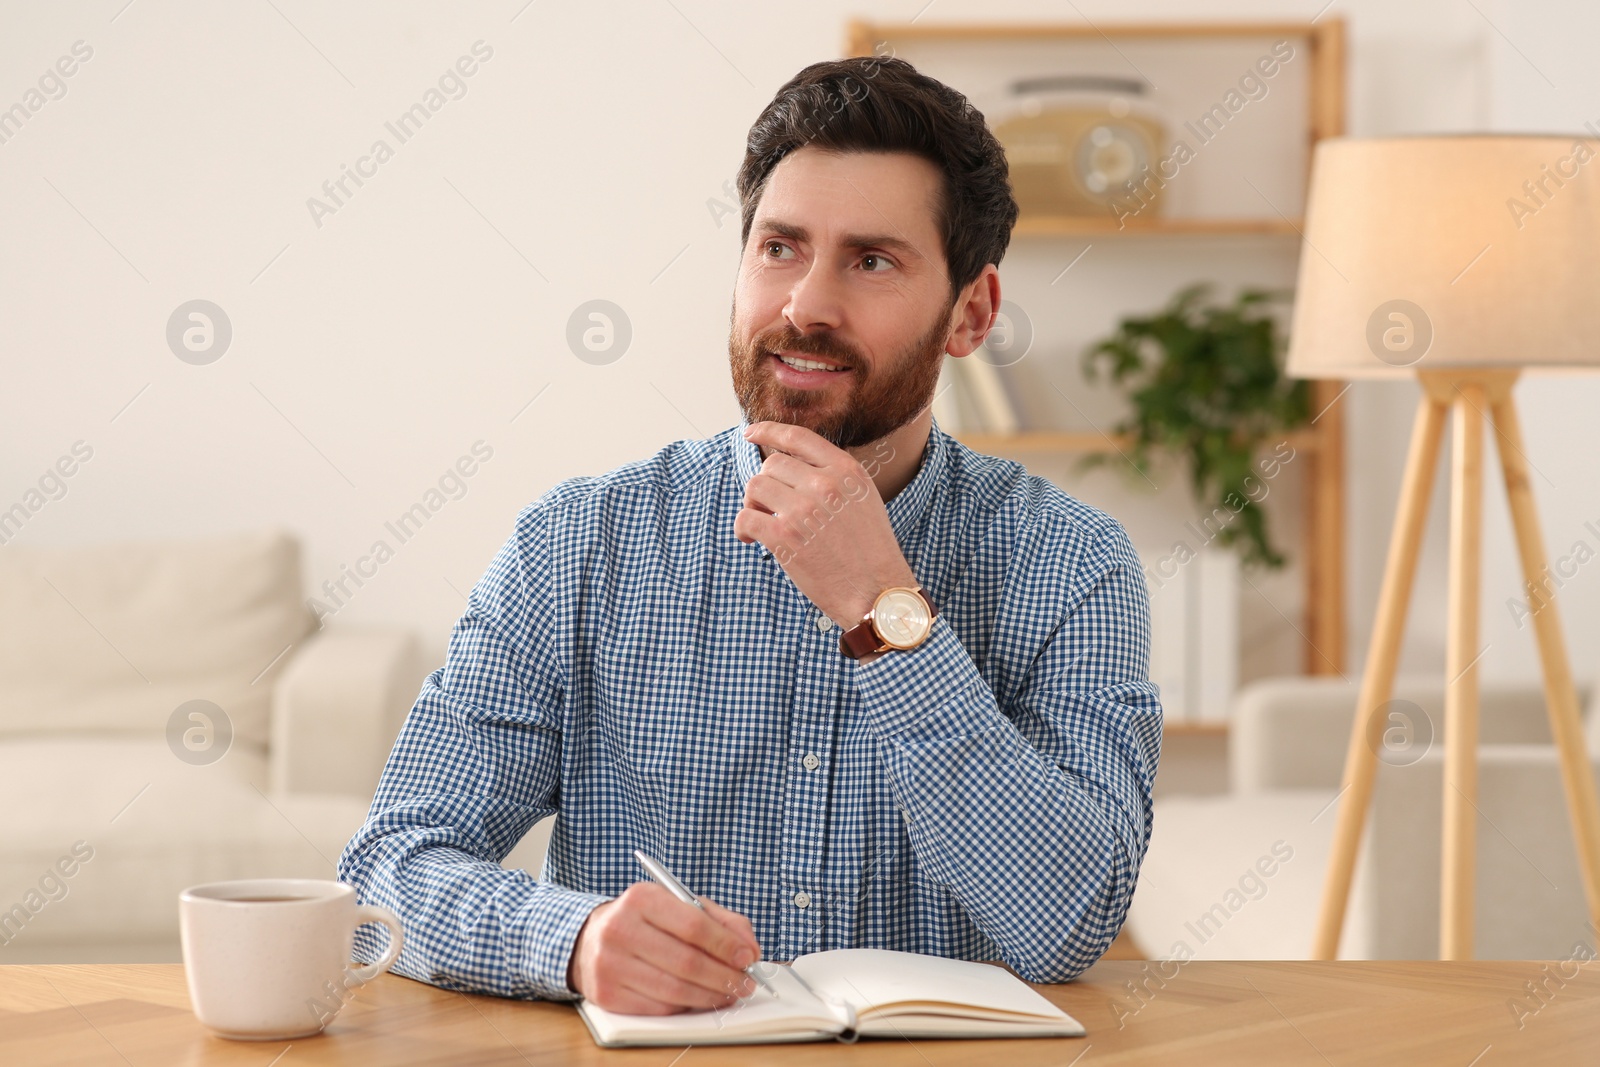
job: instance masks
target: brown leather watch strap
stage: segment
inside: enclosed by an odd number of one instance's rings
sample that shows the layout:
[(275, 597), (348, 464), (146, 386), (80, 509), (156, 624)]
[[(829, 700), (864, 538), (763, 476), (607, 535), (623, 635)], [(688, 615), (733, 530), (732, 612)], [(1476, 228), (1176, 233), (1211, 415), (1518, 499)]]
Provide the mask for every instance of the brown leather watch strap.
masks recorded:
[(858, 660), (869, 654), (886, 648), (873, 626), (869, 617), (843, 633), (840, 639), (840, 650), (845, 655)]
[[(891, 646), (884, 642), (876, 630), (872, 622), (872, 613), (870, 609), (861, 622), (842, 633), (840, 640), (840, 651), (845, 655), (858, 660), (869, 654), (888, 650)], [(930, 619), (938, 617), (939, 610), (925, 589), (916, 585), (917, 591), (929, 605)]]

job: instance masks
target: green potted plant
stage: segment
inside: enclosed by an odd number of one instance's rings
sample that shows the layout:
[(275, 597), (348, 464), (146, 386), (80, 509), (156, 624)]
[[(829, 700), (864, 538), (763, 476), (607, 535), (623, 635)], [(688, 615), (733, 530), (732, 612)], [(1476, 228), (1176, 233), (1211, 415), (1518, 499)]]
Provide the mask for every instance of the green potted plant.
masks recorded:
[[(1286, 559), (1270, 542), (1266, 512), (1258, 505), (1265, 468), (1256, 462), (1262, 446), (1309, 421), (1309, 383), (1286, 379), (1280, 359), (1284, 344), (1272, 304), (1288, 299), (1286, 292), (1244, 288), (1230, 305), (1211, 301), (1208, 283), (1183, 288), (1155, 315), (1124, 317), (1111, 335), (1093, 345), (1084, 355), (1085, 376), (1094, 382), (1104, 366), (1112, 382), (1124, 388), (1133, 411), (1113, 429), (1132, 440), (1125, 457), (1147, 478), (1155, 458), (1162, 454), (1185, 461), (1195, 499), (1218, 517), (1217, 543), (1237, 549), (1246, 564), (1279, 568)], [(1083, 467), (1107, 463), (1120, 457), (1101, 453), (1084, 458)]]

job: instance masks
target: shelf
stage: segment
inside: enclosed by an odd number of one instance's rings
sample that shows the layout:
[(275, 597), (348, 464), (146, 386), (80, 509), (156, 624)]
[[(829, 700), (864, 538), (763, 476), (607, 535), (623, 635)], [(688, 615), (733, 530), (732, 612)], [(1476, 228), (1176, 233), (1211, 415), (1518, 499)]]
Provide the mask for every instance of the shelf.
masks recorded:
[(853, 55), (872, 55), (874, 42), (883, 39), (965, 41), (976, 40), (1098, 39), (1103, 40), (1115, 37), (1150, 38), (1225, 37), (1256, 36), (1263, 37), (1304, 36), (1315, 27), (1310, 23), (1286, 21), (1194, 22), (1063, 23), (1012, 23), (1000, 24), (938, 23), (873, 23), (862, 20), (850, 20), (849, 31)]
[(1226, 736), (1229, 731), (1229, 724), (1225, 721), (1163, 720), (1163, 731), (1164, 735), (1183, 736)]
[(1127, 439), (1119, 435), (1106, 435), (1091, 431), (1074, 432), (1068, 431), (1030, 431), (1010, 434), (975, 432), (958, 432), (953, 435), (962, 443), (976, 451), (986, 453), (1011, 452), (1092, 452), (1107, 451), (1127, 446)]
[[(962, 443), (976, 451), (986, 453), (1037, 452), (1101, 452), (1126, 450), (1133, 442), (1125, 435), (1105, 434), (1094, 431), (1028, 431), (1012, 434), (957, 432), (954, 436)], [(1297, 450), (1314, 451), (1322, 440), (1316, 430), (1299, 430), (1284, 436), (1289, 444)]]
[(1129, 219), (1121, 223), (1114, 217), (1090, 216), (1026, 216), (1018, 218), (1012, 236), (1023, 238), (1177, 236), (1277, 236), (1297, 238), (1302, 234), (1300, 221), (1279, 218), (1222, 219), (1204, 218), (1181, 218)]

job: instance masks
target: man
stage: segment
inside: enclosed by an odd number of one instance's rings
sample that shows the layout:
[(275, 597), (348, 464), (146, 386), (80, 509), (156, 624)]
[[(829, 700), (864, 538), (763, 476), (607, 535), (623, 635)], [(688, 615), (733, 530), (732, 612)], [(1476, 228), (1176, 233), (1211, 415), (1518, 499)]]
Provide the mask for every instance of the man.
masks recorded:
[[(839, 947), (883, 947), (1008, 963), (1030, 980), (1065, 981), (1099, 958), (1121, 926), (1147, 843), (1162, 710), (1148, 677), (1148, 602), (1140, 565), (1120, 524), (1010, 463), (973, 453), (934, 427), (929, 408), (942, 361), (978, 350), (1001, 302), (997, 270), (1017, 215), (1001, 148), (963, 96), (892, 58), (815, 63), (784, 86), (753, 126), (740, 179), (744, 244), (729, 337), (731, 372), (745, 423), (707, 440), (683, 441), (603, 476), (565, 480), (524, 510), (453, 631), (446, 665), (429, 676), (388, 761), (367, 821), (342, 854), (339, 876), (401, 916), (408, 936), (395, 972), (455, 989), (537, 998), (585, 997), (610, 1010), (654, 1014), (726, 1006), (748, 991), (747, 963)], [(535, 821), (557, 813), (543, 880), (497, 866)], [(645, 880), (631, 852), (653, 853), (706, 903), (701, 912)], [(363, 928), (357, 953), (374, 957), (382, 938)]]

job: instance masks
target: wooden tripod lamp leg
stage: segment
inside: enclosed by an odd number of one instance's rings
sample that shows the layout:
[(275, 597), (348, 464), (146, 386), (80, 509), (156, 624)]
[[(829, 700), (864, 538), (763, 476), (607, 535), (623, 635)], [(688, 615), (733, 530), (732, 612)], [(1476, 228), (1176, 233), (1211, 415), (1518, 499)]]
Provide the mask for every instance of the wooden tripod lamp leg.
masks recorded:
[(1454, 402), (1448, 588), (1443, 823), (1441, 872), (1440, 959), (1456, 960), (1472, 958), (1475, 910), (1478, 715), (1479, 710), (1478, 659), (1482, 515), (1484, 388), (1479, 382), (1461, 382)]
[(1312, 952), (1313, 959), (1336, 958), (1356, 860), (1376, 773), (1376, 752), (1371, 743), (1373, 718), (1392, 693), (1419, 549), (1427, 515), (1429, 496), (1439, 453), (1446, 403), (1426, 391), (1417, 408), (1378, 604), (1345, 765), (1332, 851), (1328, 866)]
[(1528, 470), (1516, 407), (1508, 392), (1490, 406), (1500, 439), (1498, 448), (1524, 577), (1538, 593), (1537, 607), (1532, 616), (1540, 656), (1552, 736), (1556, 743), (1591, 923), (1600, 928), (1600, 805), (1590, 761), (1585, 749), (1576, 693), (1552, 589), (1545, 588), (1548, 571), (1540, 525), (1528, 477)]

